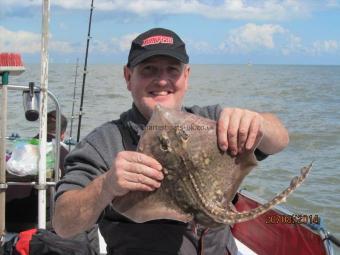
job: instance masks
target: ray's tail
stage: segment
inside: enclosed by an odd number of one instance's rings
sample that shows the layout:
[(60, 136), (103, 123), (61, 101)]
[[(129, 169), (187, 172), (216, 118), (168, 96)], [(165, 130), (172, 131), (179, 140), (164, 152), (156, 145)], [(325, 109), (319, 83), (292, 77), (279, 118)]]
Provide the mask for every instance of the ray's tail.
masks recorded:
[(290, 186), (277, 195), (270, 201), (258, 207), (245, 212), (237, 212), (233, 215), (232, 216), (227, 218), (228, 219), (222, 219), (222, 223), (229, 224), (239, 223), (253, 219), (266, 212), (275, 206), (281, 203), (281, 202), (285, 202), (287, 197), (297, 188), (301, 185), (301, 184), (306, 178), (310, 171), (312, 167), (313, 161), (311, 164), (302, 168), (300, 176), (295, 176), (291, 181)]

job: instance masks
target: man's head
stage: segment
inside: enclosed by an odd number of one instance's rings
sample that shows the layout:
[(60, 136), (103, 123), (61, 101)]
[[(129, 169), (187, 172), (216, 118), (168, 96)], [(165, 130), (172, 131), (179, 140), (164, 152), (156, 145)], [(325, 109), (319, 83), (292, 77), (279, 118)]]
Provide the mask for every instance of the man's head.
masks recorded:
[(154, 28), (143, 33), (133, 40), (130, 51), (127, 64), (124, 69), (124, 75), (127, 83), (127, 87), (131, 93), (135, 104), (141, 113), (148, 119), (151, 115), (153, 109), (156, 104), (160, 104), (166, 107), (171, 108), (180, 109), (186, 91), (188, 87), (188, 81), (190, 68), (188, 67), (189, 58), (186, 52), (184, 43), (177, 34), (169, 30), (161, 28)]
[[(55, 136), (56, 132), (56, 111), (54, 110), (47, 113), (47, 133), (51, 135)], [(60, 123), (61, 127), (60, 133), (61, 139), (63, 141), (67, 126), (67, 119), (62, 113), (61, 115), (61, 119)]]

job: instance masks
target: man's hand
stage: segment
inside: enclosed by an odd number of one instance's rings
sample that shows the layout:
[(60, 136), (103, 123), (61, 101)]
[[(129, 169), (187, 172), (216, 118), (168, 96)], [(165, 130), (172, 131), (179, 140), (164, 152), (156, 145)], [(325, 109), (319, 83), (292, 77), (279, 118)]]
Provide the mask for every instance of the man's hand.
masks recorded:
[(111, 168), (107, 173), (106, 180), (106, 185), (111, 187), (113, 197), (120, 196), (124, 195), (130, 191), (152, 191), (160, 187), (162, 181), (164, 177), (162, 171), (162, 167), (158, 161), (148, 156), (138, 152), (130, 151), (123, 151), (118, 153), (116, 158)]
[(160, 187), (161, 181), (164, 177), (162, 171), (162, 166), (154, 159), (141, 153), (129, 151), (123, 151), (118, 153), (115, 160), (113, 161), (111, 169), (96, 178), (85, 187), (81, 189), (70, 190), (64, 193), (57, 199), (55, 211), (53, 219), (53, 226), (57, 233), (62, 237), (69, 238), (88, 229), (95, 224), (103, 211), (107, 206), (115, 197), (124, 195), (130, 191), (138, 190), (143, 191), (152, 191)]
[(258, 113), (244, 109), (236, 108), (224, 108), (220, 115), (218, 122), (217, 121), (218, 143), (221, 150), (225, 151), (230, 150), (231, 155), (235, 156), (240, 153), (243, 153), (244, 151), (254, 149), (259, 143), (263, 137), (264, 118)]

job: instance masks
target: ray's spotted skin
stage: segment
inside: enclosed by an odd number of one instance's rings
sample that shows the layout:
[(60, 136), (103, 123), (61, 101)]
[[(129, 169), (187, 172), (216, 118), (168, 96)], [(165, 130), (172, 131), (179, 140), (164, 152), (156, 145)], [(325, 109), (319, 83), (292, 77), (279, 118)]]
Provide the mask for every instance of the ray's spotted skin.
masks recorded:
[(138, 151), (153, 157), (162, 164), (165, 177), (160, 188), (153, 192), (144, 192), (134, 191), (113, 200), (113, 206), (115, 210), (136, 222), (144, 222), (159, 219), (169, 219), (187, 222), (192, 220), (207, 227), (213, 227), (223, 224), (232, 224), (253, 219), (269, 210), (286, 199), (306, 178), (311, 168), (312, 164), (301, 169), (301, 175), (293, 178), (289, 187), (276, 196), (266, 204), (245, 212), (236, 212), (231, 202), (246, 175), (257, 165), (256, 159), (253, 150), (234, 157), (218, 149), (216, 131), (216, 122), (193, 114), (171, 110), (157, 106), (138, 144)]

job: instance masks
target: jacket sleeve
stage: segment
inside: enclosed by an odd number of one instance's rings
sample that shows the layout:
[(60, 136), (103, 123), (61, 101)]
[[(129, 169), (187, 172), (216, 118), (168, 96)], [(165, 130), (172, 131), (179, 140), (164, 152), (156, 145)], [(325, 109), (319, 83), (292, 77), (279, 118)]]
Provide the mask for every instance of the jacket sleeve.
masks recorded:
[(112, 163), (118, 152), (123, 150), (122, 139), (119, 131), (116, 125), (110, 122), (96, 129), (80, 142), (68, 155), (65, 159), (65, 174), (57, 184), (56, 187), (57, 190), (55, 200), (67, 190), (80, 189), (88, 185), (91, 181), (111, 168)]
[(217, 104), (218, 105), (214, 105), (206, 106), (202, 107), (195, 105), (191, 107), (186, 107), (184, 108), (186, 112), (192, 113), (199, 116), (211, 119), (217, 121), (219, 117), (222, 110), (221, 106)]

